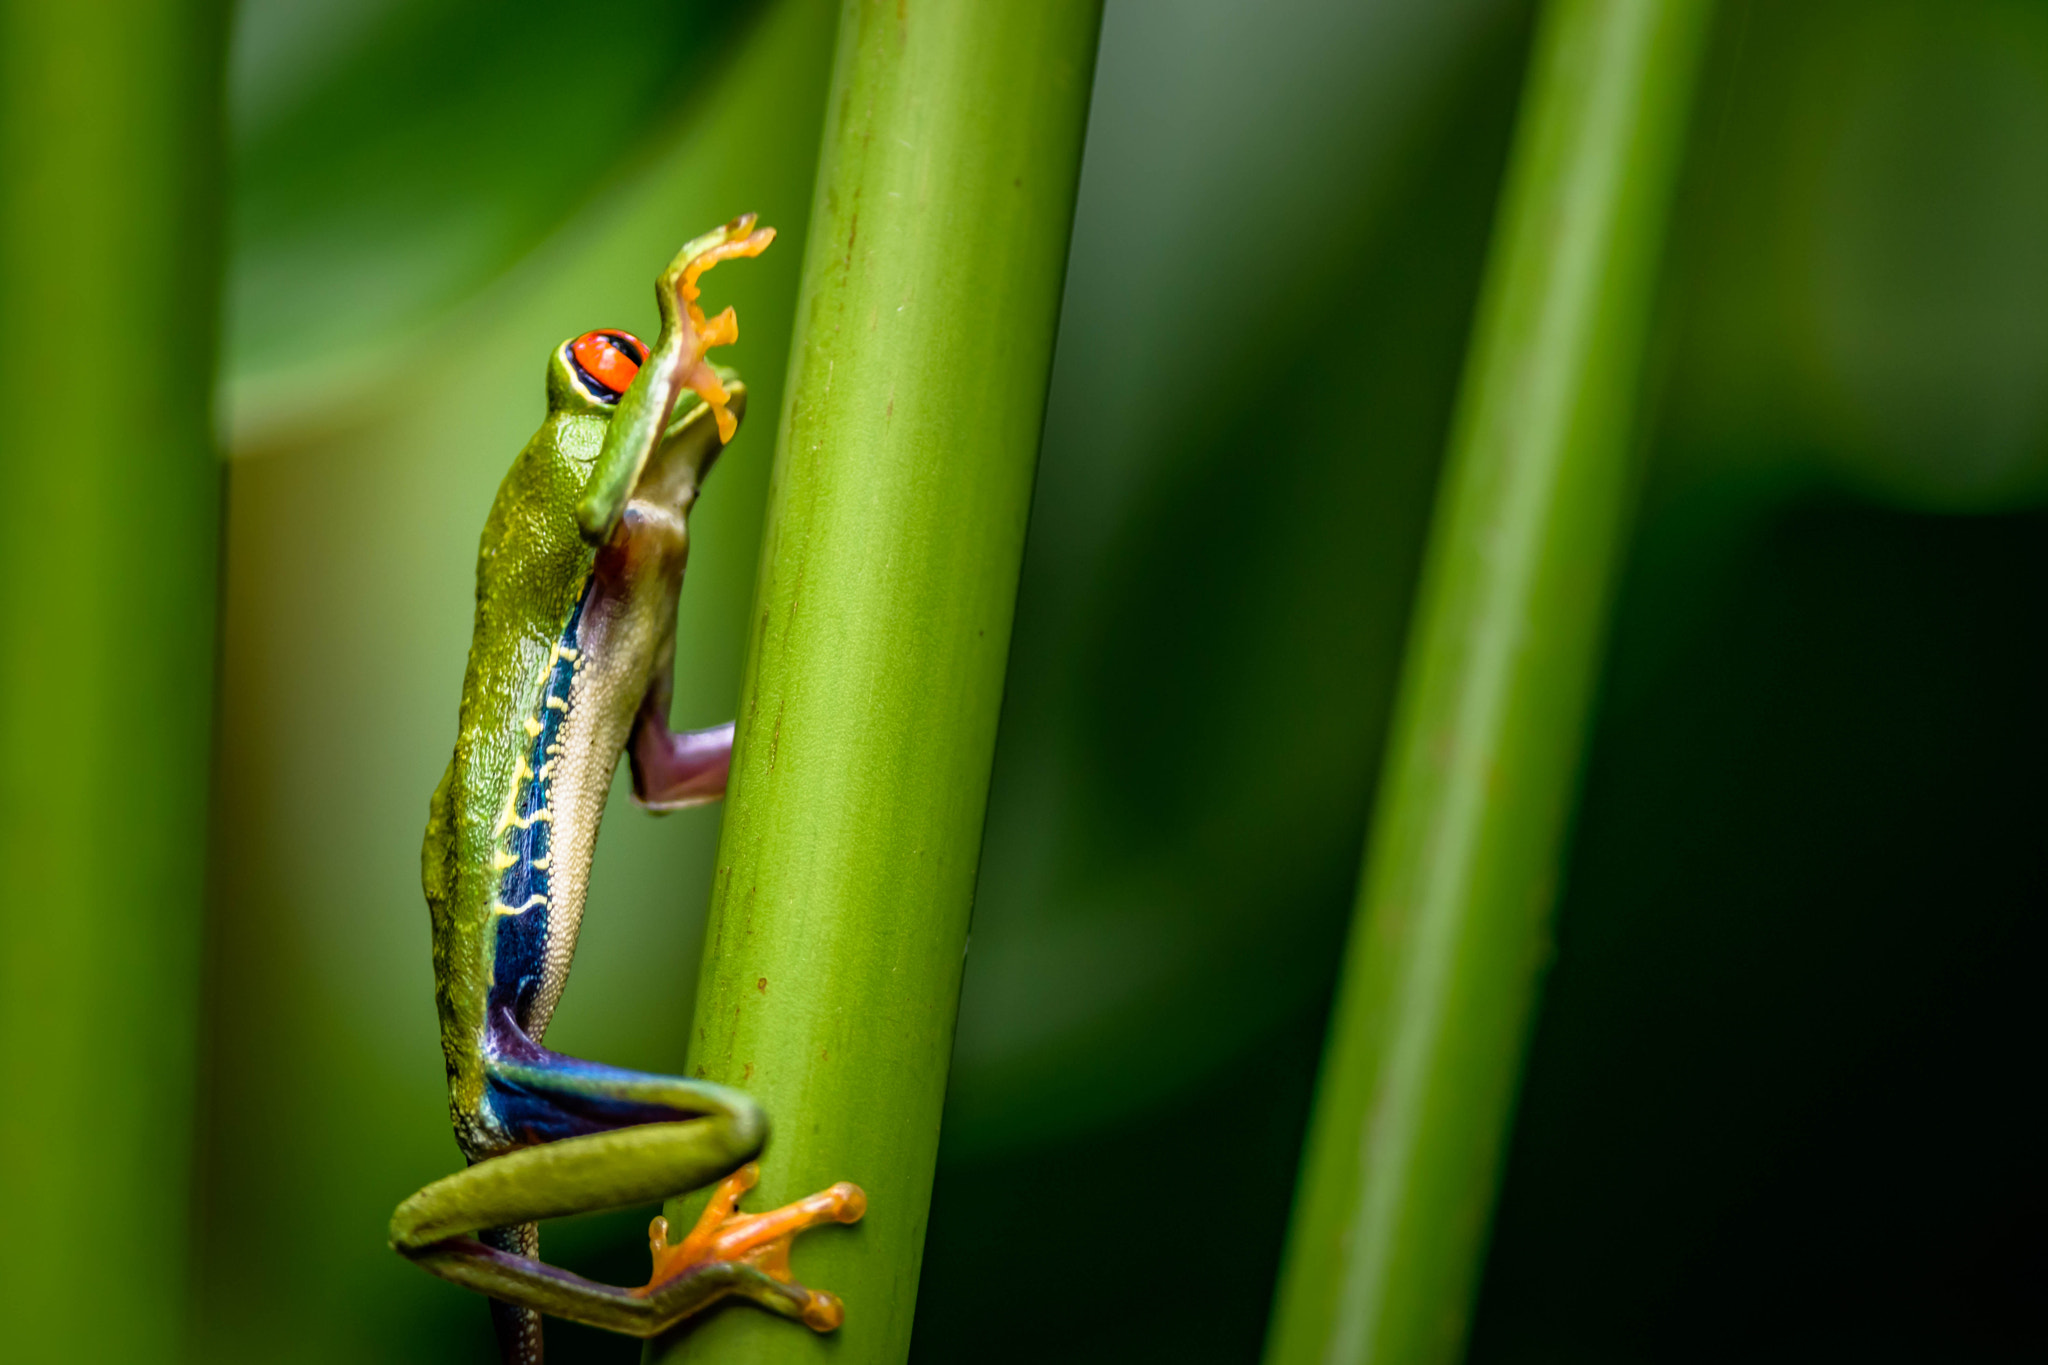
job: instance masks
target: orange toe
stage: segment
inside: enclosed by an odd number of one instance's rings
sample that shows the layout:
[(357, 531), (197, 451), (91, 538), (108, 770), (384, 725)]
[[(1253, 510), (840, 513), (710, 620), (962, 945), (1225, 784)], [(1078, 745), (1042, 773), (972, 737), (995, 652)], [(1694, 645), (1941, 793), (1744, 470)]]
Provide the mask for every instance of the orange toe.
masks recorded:
[(790, 1264), (791, 1246), (799, 1232), (829, 1222), (849, 1224), (859, 1221), (867, 1210), (867, 1198), (860, 1186), (843, 1181), (776, 1209), (756, 1214), (740, 1213), (737, 1202), (758, 1180), (758, 1166), (750, 1163), (720, 1183), (690, 1234), (679, 1243), (669, 1244), (667, 1219), (657, 1217), (649, 1227), (654, 1269), (647, 1285), (633, 1292), (643, 1296), (681, 1275), (707, 1264), (745, 1262), (779, 1282), (793, 1286), (807, 1297), (801, 1319), (816, 1332), (834, 1331), (844, 1320), (844, 1306), (836, 1295), (796, 1284)]

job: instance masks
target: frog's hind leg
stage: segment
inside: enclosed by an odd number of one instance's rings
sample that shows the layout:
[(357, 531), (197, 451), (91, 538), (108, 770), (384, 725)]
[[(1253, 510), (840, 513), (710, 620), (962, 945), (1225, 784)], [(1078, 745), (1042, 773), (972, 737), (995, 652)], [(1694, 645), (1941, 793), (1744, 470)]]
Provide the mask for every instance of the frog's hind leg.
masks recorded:
[(523, 1221), (639, 1202), (701, 1185), (703, 1180), (664, 1178), (661, 1173), (690, 1169), (702, 1153), (701, 1135), (688, 1122), (648, 1124), (531, 1147), (484, 1161), (428, 1187), (401, 1206), (391, 1224), (394, 1247), (429, 1271), (507, 1304), (636, 1336), (651, 1336), (728, 1295), (738, 1295), (823, 1332), (836, 1328), (844, 1315), (836, 1297), (795, 1283), (788, 1268), (789, 1242), (803, 1229), (826, 1222), (856, 1222), (865, 1211), (865, 1196), (857, 1187), (843, 1183), (770, 1213), (750, 1215), (734, 1212), (738, 1197), (755, 1179), (751, 1164), (726, 1180), (690, 1239), (671, 1247), (660, 1219), (655, 1273), (648, 1286), (626, 1288), (594, 1282), (520, 1253), (489, 1245), (474, 1234), (510, 1215)]
[[(619, 1070), (551, 1053), (515, 1031), (500, 1038), (504, 1048), (485, 1065), (492, 1109), (523, 1146), (429, 1185), (399, 1207), (391, 1224), (392, 1246), (425, 1269), (510, 1305), (637, 1336), (651, 1336), (724, 1296), (738, 1294), (823, 1331), (839, 1324), (838, 1300), (794, 1284), (787, 1265), (788, 1241), (804, 1228), (828, 1221), (856, 1222), (866, 1201), (857, 1187), (842, 1184), (769, 1214), (737, 1214), (738, 1194), (753, 1183), (749, 1163), (766, 1144), (766, 1118), (745, 1094), (705, 1082)], [(712, 1205), (717, 1219), (663, 1260), (649, 1285), (630, 1289), (591, 1282), (538, 1260), (528, 1243), (508, 1244), (504, 1230), (567, 1214), (653, 1202), (694, 1189), (729, 1176)], [(524, 1322), (515, 1315), (501, 1330)]]

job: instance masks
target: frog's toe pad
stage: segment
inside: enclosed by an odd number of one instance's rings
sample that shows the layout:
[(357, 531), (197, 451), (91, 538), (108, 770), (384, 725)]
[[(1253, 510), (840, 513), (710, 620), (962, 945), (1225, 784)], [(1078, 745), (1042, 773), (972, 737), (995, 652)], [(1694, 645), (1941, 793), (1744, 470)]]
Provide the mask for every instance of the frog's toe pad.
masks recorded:
[(845, 1314), (844, 1305), (837, 1295), (826, 1291), (807, 1291), (808, 1298), (800, 1319), (813, 1330), (821, 1333), (833, 1331), (842, 1325)]
[(860, 1221), (867, 1209), (867, 1196), (860, 1186), (844, 1181), (836, 1183), (814, 1198), (831, 1200), (830, 1216), (842, 1224), (851, 1224)]

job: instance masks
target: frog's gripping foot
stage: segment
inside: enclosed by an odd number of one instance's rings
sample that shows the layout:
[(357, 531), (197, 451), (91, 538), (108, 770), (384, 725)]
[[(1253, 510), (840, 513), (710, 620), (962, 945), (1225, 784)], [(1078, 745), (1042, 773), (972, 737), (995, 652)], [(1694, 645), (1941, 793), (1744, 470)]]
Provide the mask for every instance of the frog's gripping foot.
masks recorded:
[(796, 1284), (789, 1264), (793, 1239), (803, 1230), (827, 1222), (854, 1223), (866, 1212), (866, 1196), (859, 1186), (843, 1182), (772, 1211), (756, 1214), (739, 1213), (737, 1203), (758, 1182), (758, 1165), (750, 1162), (720, 1183), (692, 1231), (678, 1244), (668, 1241), (668, 1219), (656, 1216), (649, 1228), (653, 1267), (649, 1283), (633, 1293), (645, 1297), (660, 1294), (665, 1287), (685, 1278), (745, 1267), (756, 1273), (736, 1276), (731, 1289), (821, 1332), (835, 1330), (844, 1320), (844, 1308), (837, 1295)]
[(758, 256), (775, 238), (774, 228), (756, 228), (756, 216), (750, 212), (686, 244), (661, 277), (661, 290), (681, 306), (679, 322), (686, 338), (681, 376), (683, 385), (695, 391), (712, 409), (722, 443), (732, 440), (738, 421), (728, 409), (729, 397), (718, 374), (705, 357), (710, 349), (731, 344), (738, 339), (736, 315), (731, 306), (708, 320), (699, 305), (698, 277), (724, 259)]

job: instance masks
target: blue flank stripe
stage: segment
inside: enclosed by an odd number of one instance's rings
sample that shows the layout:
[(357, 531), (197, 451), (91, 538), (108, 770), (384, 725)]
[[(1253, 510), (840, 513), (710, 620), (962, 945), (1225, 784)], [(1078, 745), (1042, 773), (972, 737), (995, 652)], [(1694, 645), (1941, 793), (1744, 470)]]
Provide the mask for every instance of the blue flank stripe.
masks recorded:
[[(494, 1017), (500, 1008), (508, 1008), (523, 1029), (531, 1025), (531, 1011), (542, 984), (549, 924), (549, 903), (544, 899), (522, 913), (499, 916), (489, 1011)], [(507, 833), (507, 845), (517, 860), (503, 872), (497, 904), (513, 909), (551, 895), (551, 872), (534, 864), (547, 858), (552, 842), (552, 820), (532, 820), (533, 814), (551, 805), (553, 777), (525, 780), (516, 798), (515, 811), (526, 827), (513, 826)], [(539, 775), (549, 761), (548, 749), (556, 742), (565, 721), (577, 664), (557, 654), (537, 705), (538, 734), (533, 738), (526, 760), (529, 772)], [(581, 616), (590, 596), (594, 576), (589, 579), (558, 640), (562, 649), (577, 651)], [(560, 699), (562, 707), (548, 706), (549, 698)]]

